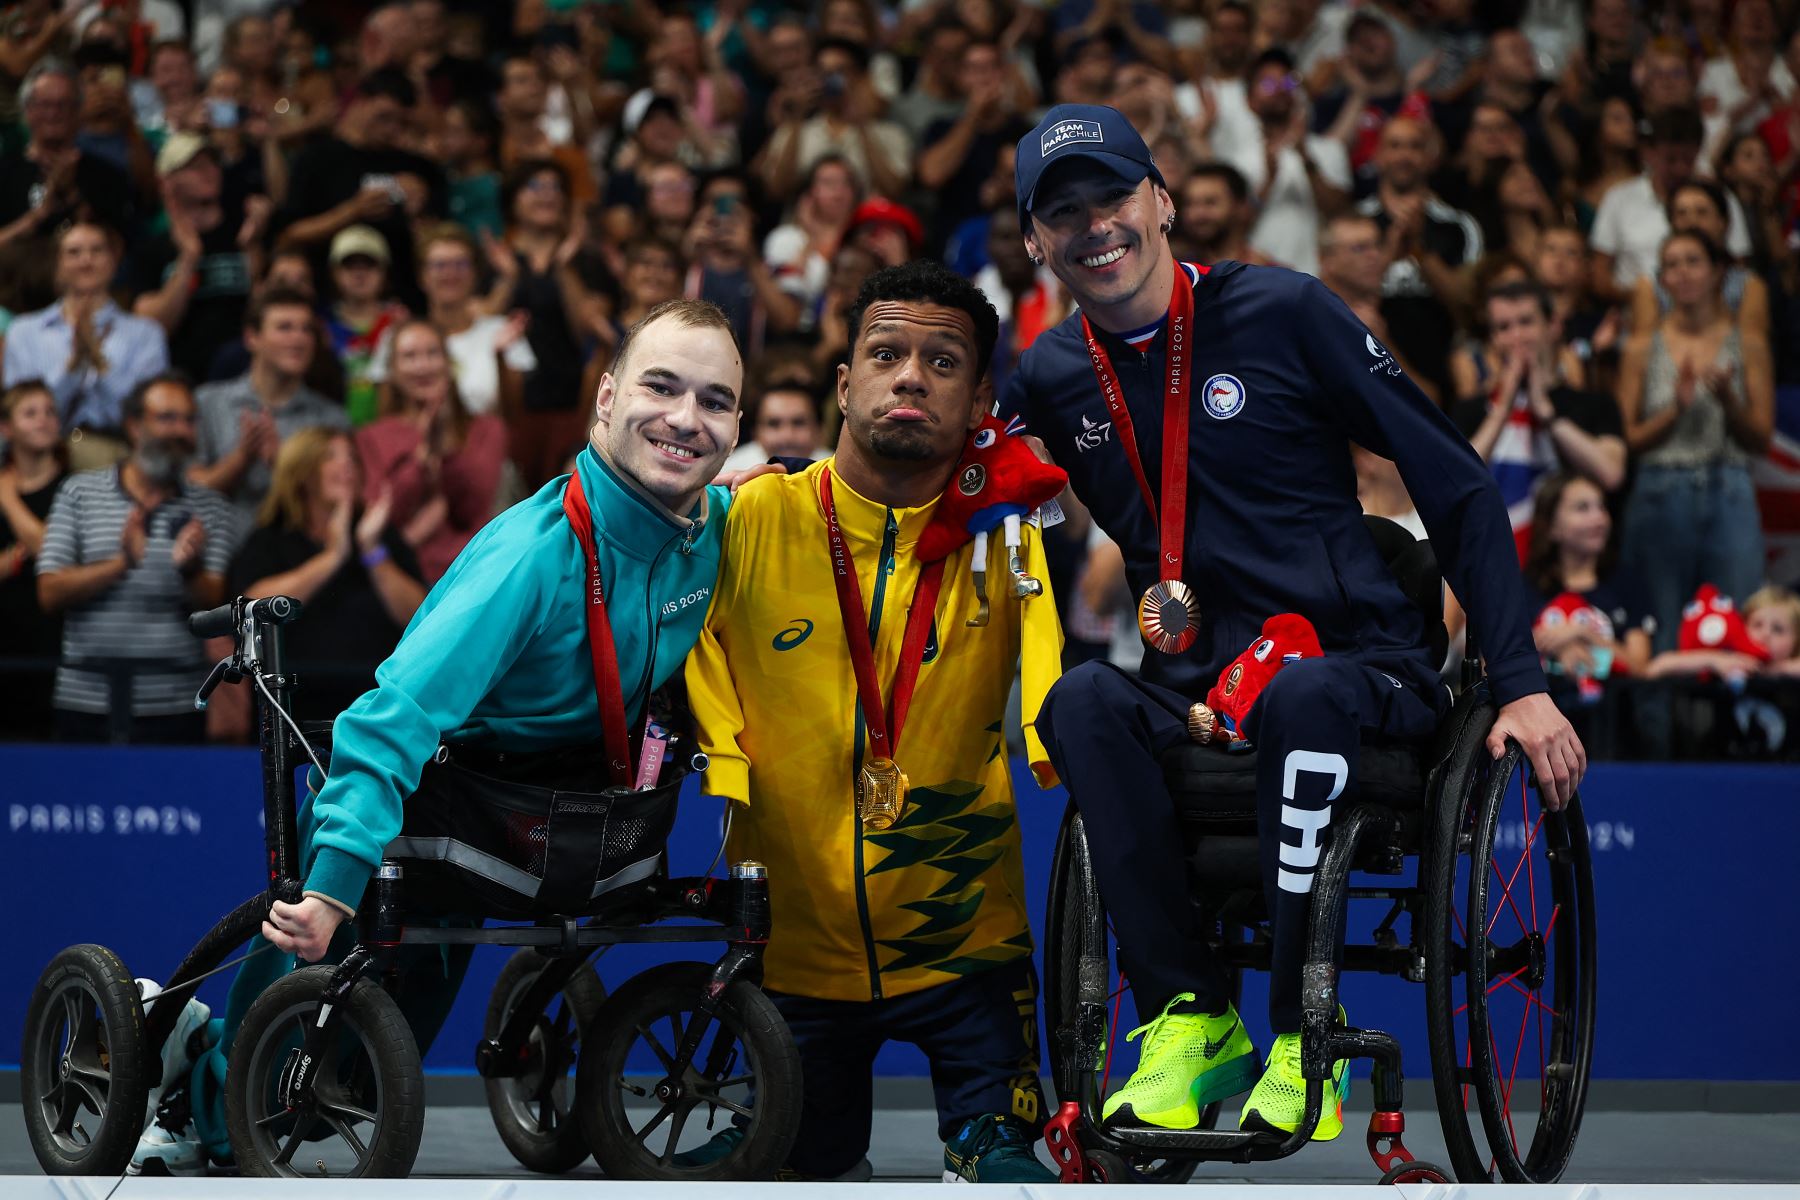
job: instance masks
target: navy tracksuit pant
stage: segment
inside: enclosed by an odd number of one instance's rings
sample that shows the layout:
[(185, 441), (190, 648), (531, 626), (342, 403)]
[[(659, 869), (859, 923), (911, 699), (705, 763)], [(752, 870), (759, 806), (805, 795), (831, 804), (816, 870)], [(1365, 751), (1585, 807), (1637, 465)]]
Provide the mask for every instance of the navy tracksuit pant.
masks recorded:
[[(1177, 994), (1193, 992), (1197, 1011), (1222, 1012), (1230, 999), (1225, 973), (1211, 955), (1190, 897), (1179, 822), (1158, 760), (1162, 753), (1187, 740), (1188, 698), (1102, 663), (1085, 663), (1063, 676), (1046, 698), (1036, 725), (1061, 778), (1082, 814), (1101, 896), (1111, 917), (1123, 970), (1131, 983), (1140, 1020), (1148, 1022)], [(1435, 730), (1444, 700), (1442, 686), (1420, 668), (1396, 677), (1344, 658), (1326, 656), (1293, 662), (1274, 675), (1245, 721), (1245, 732), (1257, 749), (1257, 817), (1263, 885), (1272, 921), (1273, 952), (1270, 1016), (1273, 1033), (1292, 1033), (1300, 1029), (1300, 987), (1313, 879), (1335, 807), (1354, 794), (1358, 754), (1365, 729), (1396, 738), (1422, 738)]]
[(934, 1091), (940, 1140), (949, 1142), (968, 1119), (989, 1114), (1011, 1115), (1037, 1135), (1047, 1117), (1037, 1069), (1039, 1059), (1036, 973), (1027, 957), (908, 994), (863, 1002), (817, 999), (769, 991), (769, 995), (792, 1032), (800, 1053), (803, 1079), (801, 1131), (789, 1156), (789, 1166), (806, 1177), (831, 1180), (849, 1170), (868, 1152), (873, 1118), (873, 1064), (877, 1052), (888, 1040), (914, 1044), (926, 1054)]

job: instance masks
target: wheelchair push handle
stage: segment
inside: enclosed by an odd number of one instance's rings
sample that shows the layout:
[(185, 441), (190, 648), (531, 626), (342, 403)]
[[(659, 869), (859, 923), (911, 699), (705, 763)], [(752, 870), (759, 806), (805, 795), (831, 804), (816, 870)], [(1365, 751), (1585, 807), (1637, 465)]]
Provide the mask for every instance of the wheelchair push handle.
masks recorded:
[(240, 598), (213, 609), (191, 614), (188, 621), (190, 632), (200, 638), (232, 636), (245, 615), (258, 625), (285, 625), (298, 618), (304, 607), (301, 601), (285, 596), (274, 596), (253, 600)]

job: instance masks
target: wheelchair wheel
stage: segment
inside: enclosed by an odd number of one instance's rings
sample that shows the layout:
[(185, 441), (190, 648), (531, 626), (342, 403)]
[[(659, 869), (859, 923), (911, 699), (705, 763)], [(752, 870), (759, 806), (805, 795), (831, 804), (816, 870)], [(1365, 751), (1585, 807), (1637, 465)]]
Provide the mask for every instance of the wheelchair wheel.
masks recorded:
[[(719, 996), (717, 1020), (698, 1011), (713, 969), (709, 963), (681, 962), (656, 966), (629, 980), (605, 1000), (596, 1016), (595, 1032), (581, 1048), (576, 1092), (582, 1130), (601, 1167), (614, 1179), (709, 1181), (771, 1178), (786, 1159), (799, 1129), (802, 1082), (798, 1050), (774, 1003), (752, 984), (739, 979)], [(744, 1135), (725, 1155), (703, 1165), (685, 1166), (674, 1161), (677, 1154), (706, 1143), (721, 1116), (726, 1123), (741, 1119)], [(685, 1037), (698, 1034), (698, 1042), (686, 1056), (680, 1051)], [(704, 1130), (695, 1118), (704, 1107)]]
[(324, 965), (297, 970), (274, 984), (250, 1008), (234, 1040), (226, 1082), (226, 1121), (239, 1169), (247, 1176), (310, 1178), (398, 1178), (408, 1175), (418, 1152), (424, 1121), (424, 1085), (420, 1055), (411, 1029), (394, 1000), (368, 977), (355, 983), (315, 1079), (311, 1096), (283, 1098), (284, 1084), (298, 1065), (306, 1029), (318, 1015), (321, 996), (336, 968)]
[(1515, 745), (1498, 761), (1488, 761), (1484, 751), (1470, 762), (1461, 797), (1448, 797), (1428, 873), (1426, 931), (1428, 1012), (1435, 1087), (1450, 1160), (1460, 1179), (1552, 1184), (1567, 1168), (1578, 1135), (1591, 1069), (1596, 993), (1595, 918), (1591, 864), (1579, 796), (1560, 814), (1540, 807), (1530, 766)]
[[(500, 1138), (518, 1162), (532, 1171), (551, 1174), (565, 1173), (582, 1163), (591, 1153), (573, 1109), (574, 1071), (583, 1039), (595, 1029), (595, 1015), (605, 998), (605, 990), (591, 965), (583, 964), (553, 999), (548, 1010), (538, 1016), (527, 1047), (529, 1062), (526, 1072), (518, 1076), (489, 1078), (484, 1081), (489, 1110)], [(520, 950), (503, 967), (490, 997), (483, 1036), (496, 1038), (529, 988), (550, 961), (533, 950)]]
[(149, 1057), (145, 1041), (145, 1016), (137, 985), (116, 954), (102, 946), (87, 944), (69, 947), (57, 955), (41, 974), (29, 1004), (21, 1048), (20, 1087), (29, 1141), (45, 1174), (111, 1176), (124, 1172), (144, 1127), (148, 1094), (161, 1063)]
[[(1087, 1001), (1105, 1003), (1106, 1027), (1100, 1059), (1084, 1068), (1100, 1076), (1096, 1087), (1103, 1098), (1114, 1070), (1122, 1036), (1118, 1019), (1129, 985), (1116, 965), (1116, 949), (1108, 918), (1093, 877), (1085, 835), (1073, 803), (1069, 806), (1054, 850), (1046, 913), (1045, 966), (1047, 978), (1044, 994), (1052, 1076), (1062, 1103), (1081, 1098), (1077, 1095), (1061, 1095), (1061, 1080), (1070, 1076), (1063, 1031), (1072, 1029), (1085, 987), (1080, 973), (1084, 946), (1104, 947), (1105, 976), (1085, 984), (1096, 992)], [(1193, 1176), (1197, 1162), (1135, 1154), (1124, 1159), (1130, 1170), (1147, 1182), (1183, 1185)], [(1222, 1105), (1217, 1101), (1202, 1108), (1198, 1128), (1215, 1129)], [(1230, 974), (1235, 1002), (1239, 979), (1237, 971)]]

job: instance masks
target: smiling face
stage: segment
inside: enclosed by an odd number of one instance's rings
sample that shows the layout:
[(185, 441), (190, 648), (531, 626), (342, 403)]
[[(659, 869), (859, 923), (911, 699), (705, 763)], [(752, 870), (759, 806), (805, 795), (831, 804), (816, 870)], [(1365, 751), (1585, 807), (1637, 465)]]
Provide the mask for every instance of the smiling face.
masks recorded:
[(98, 226), (82, 224), (69, 228), (58, 244), (57, 279), (64, 292), (79, 294), (91, 294), (104, 290), (116, 274), (118, 259), (107, 234)]
[(822, 429), (817, 408), (809, 394), (800, 388), (779, 388), (768, 391), (759, 405), (752, 435), (760, 447), (770, 456), (810, 457), (820, 445)]
[(1611, 518), (1606, 506), (1604, 495), (1596, 484), (1584, 478), (1577, 478), (1570, 482), (1559, 497), (1550, 532), (1551, 540), (1565, 552), (1588, 558), (1598, 558), (1605, 548), (1611, 532)]
[(413, 407), (436, 411), (449, 395), (452, 381), (451, 365), (443, 338), (433, 327), (423, 322), (415, 321), (403, 327), (395, 337), (392, 349), (391, 377), (394, 385)]
[(679, 515), (688, 513), (737, 441), (743, 380), (743, 365), (729, 330), (713, 325), (689, 325), (678, 315), (663, 315), (636, 330), (615, 369), (602, 377), (596, 405), (598, 423), (593, 435), (609, 461)]
[[(1083, 309), (1095, 312), (1108, 328), (1107, 311), (1131, 307), (1157, 268), (1170, 258), (1162, 225), (1174, 215), (1169, 194), (1148, 178), (1131, 187), (1098, 165), (1078, 159), (1039, 185), (1026, 238), (1028, 252), (1044, 258)], [(1158, 304), (1167, 304), (1166, 295), (1155, 299)]]
[(432, 304), (457, 304), (472, 297), (476, 282), (475, 259), (469, 248), (456, 239), (433, 240), (426, 248), (420, 266), (422, 289)]
[(845, 419), (845, 431), (868, 462), (943, 464), (958, 457), (968, 432), (978, 425), (985, 410), (980, 397), (976, 332), (972, 317), (961, 309), (928, 302), (882, 300), (868, 305), (848, 364), (838, 367), (838, 402)]
[(1686, 306), (1700, 305), (1708, 296), (1716, 296), (1721, 286), (1723, 269), (1714, 263), (1703, 245), (1693, 237), (1671, 236), (1665, 243), (1660, 255), (1660, 280), (1675, 304)]
[(360, 470), (351, 439), (345, 435), (332, 437), (309, 486), (310, 495), (329, 509), (344, 504), (354, 504), (360, 493)]
[(246, 343), (254, 361), (272, 368), (278, 376), (294, 380), (304, 376), (311, 364), (316, 344), (313, 313), (309, 309), (296, 304), (277, 304), (268, 305), (262, 314), (260, 328), (246, 331)]
[(22, 392), (12, 403), (9, 411), (0, 407), (0, 435), (14, 446), (34, 454), (46, 453), (55, 447), (60, 438), (60, 426), (54, 399), (48, 391), (40, 387)]

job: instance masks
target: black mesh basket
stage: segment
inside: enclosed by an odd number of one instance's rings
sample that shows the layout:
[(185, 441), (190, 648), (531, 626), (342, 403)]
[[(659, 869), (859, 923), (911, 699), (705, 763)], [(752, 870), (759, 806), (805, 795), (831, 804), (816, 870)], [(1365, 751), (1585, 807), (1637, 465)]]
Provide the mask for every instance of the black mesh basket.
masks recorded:
[(641, 792), (615, 786), (596, 792), (533, 785), (480, 773), (452, 756), (426, 765), (418, 790), (406, 803), (401, 835), (387, 846), (386, 856), (404, 864), (404, 898), (407, 909), (528, 920), (556, 915), (583, 916), (601, 910), (610, 894), (656, 875), (675, 816), (684, 770), (668, 769), (658, 786)]

